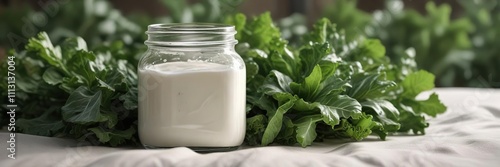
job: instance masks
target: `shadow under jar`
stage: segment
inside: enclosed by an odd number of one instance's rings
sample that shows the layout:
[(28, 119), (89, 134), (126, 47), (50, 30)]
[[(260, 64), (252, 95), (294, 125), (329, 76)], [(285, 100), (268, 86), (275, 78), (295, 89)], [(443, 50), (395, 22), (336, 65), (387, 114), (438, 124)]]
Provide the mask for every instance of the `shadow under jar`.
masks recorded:
[(149, 37), (144, 43), (149, 47), (141, 58), (138, 65), (139, 118), (138, 122), (140, 139), (145, 148), (155, 148), (188, 147), (199, 152), (225, 151), (237, 149), (242, 143), (245, 135), (246, 117), (245, 113), (246, 79), (245, 64), (239, 55), (235, 52), (234, 47), (237, 42), (234, 37), (236, 33), (234, 26), (215, 24), (206, 24), (194, 23), (192, 24), (159, 24), (149, 25), (146, 33)]

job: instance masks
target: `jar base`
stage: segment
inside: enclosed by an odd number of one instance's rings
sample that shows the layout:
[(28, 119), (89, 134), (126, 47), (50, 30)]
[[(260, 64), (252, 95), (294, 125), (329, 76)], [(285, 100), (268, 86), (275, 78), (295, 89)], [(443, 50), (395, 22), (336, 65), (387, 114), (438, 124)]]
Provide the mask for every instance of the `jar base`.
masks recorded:
[[(234, 151), (236, 150), (240, 147), (238, 146), (234, 146), (230, 147), (186, 147), (198, 153), (205, 153), (222, 152)], [(176, 148), (174, 147), (162, 147), (152, 146), (144, 144), (143, 143), (143, 147), (147, 149), (165, 149)]]

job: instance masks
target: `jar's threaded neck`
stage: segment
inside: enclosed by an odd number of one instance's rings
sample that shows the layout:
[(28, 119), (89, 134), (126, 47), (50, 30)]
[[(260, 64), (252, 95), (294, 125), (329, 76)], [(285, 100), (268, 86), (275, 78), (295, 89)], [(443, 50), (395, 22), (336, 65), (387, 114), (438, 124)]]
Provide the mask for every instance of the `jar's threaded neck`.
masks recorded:
[(161, 46), (188, 46), (186, 47), (195, 46), (205, 46), (228, 45), (233, 45), (237, 43), (237, 40), (233, 37), (236, 33), (235, 27), (231, 25), (218, 24), (202, 23), (175, 23), (173, 24), (153, 24), (148, 26), (148, 30), (146, 32), (148, 38), (145, 42), (146, 45)]

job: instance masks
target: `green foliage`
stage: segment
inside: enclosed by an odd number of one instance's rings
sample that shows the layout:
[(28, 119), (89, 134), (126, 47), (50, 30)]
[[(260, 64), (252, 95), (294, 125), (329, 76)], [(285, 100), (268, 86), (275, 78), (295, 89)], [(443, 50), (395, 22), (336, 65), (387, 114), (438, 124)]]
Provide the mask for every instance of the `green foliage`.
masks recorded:
[[(233, 12), (218, 7), (223, 3), (237, 4), (241, 1), (208, 0), (189, 5), (183, 1), (168, 1), (163, 2), (172, 12), (167, 22), (189, 22), (194, 21), (225, 22), (236, 26), (238, 43), (236, 50), (244, 59), (247, 69), (247, 132), (244, 139), (249, 145), (288, 144), (298, 144), (305, 147), (325, 138), (346, 138), (361, 140), (371, 134), (376, 134), (382, 139), (392, 132), (405, 132), (424, 133), (427, 126), (424, 115), (435, 116), (447, 110), (435, 93), (426, 100), (416, 99), (417, 95), (434, 87), (434, 75), (424, 71), (416, 71), (415, 60), (421, 49), (406, 49), (410, 46), (385, 48), (386, 40), (365, 38), (356, 29), (340, 30), (326, 18), (316, 21), (311, 32), (293, 33), (294, 45), (289, 45), (285, 35), (274, 24), (268, 12), (253, 18), (240, 14), (225, 16)], [(138, 142), (137, 133), (137, 77), (136, 73), (137, 55), (143, 51), (142, 43), (144, 39), (142, 26), (152, 20), (136, 18), (137, 25), (123, 17), (104, 0), (69, 3), (59, 14), (44, 28), (49, 34), (43, 32), (28, 40), (25, 48), (10, 52), (8, 56), (15, 56), (16, 70), (17, 104), (24, 107), (18, 114), (17, 128), (24, 133), (48, 136), (63, 136), (111, 146)], [(354, 20), (353, 25), (366, 24), (366, 17), (350, 13), (356, 11), (345, 10), (336, 20)], [(446, 12), (446, 6), (442, 9), (431, 5), (428, 10), (437, 12), (435, 24), (447, 19), (439, 16)], [(7, 85), (0, 83), (1, 91), (6, 98)], [(399, 59), (389, 59), (395, 49)], [(352, 27), (344, 23), (340, 28)], [(349, 6), (349, 1), (338, 1)], [(355, 5), (350, 5), (349, 9), (354, 9)], [(6, 64), (2, 64), (2, 69), (6, 69)], [(82, 20), (74, 19), (83, 16)]]
[[(452, 11), (450, 5), (445, 3), (437, 6), (432, 0), (426, 3), (425, 10), (421, 13), (413, 9), (405, 8), (402, 0), (385, 0), (385, 8), (371, 13), (371, 17), (365, 12), (356, 8), (358, 1), (338, 0), (325, 8), (324, 16), (328, 17), (341, 28), (345, 29), (348, 42), (365, 36), (379, 39), (387, 49), (387, 54), (395, 64), (404, 67), (409, 55), (414, 56), (419, 68), (429, 71), (436, 76), (438, 86), (498, 87), (500, 79), (498, 62), (500, 62), (498, 44), (499, 46), (500, 12), (500, 0), (480, 0), (476, 1), (464, 0), (458, 1), (465, 12), (458, 17), (451, 17)], [(409, 67), (405, 67), (403, 71), (416, 69)]]
[(317, 135), (316, 130), (316, 123), (322, 120), (320, 115), (309, 115), (311, 116), (306, 116), (297, 120), (295, 124), (297, 128), (296, 127), (297, 138), (297, 142), (300, 143), (302, 147), (305, 147), (309, 145), (316, 139)]
[[(16, 103), (24, 108), (15, 115), (18, 119), (16, 125), (20, 132), (31, 134), (49, 136), (63, 136), (114, 146), (121, 144), (138, 142), (136, 133), (137, 107), (136, 103), (137, 85), (136, 64), (131, 64), (127, 57), (111, 56), (109, 51), (122, 49), (123, 45), (102, 46), (101, 51), (88, 51), (86, 42), (79, 37), (65, 39), (64, 43), (58, 46), (53, 45), (47, 34), (43, 32), (30, 39), (25, 50), (18, 52), (12, 52), (7, 56), (15, 57), (16, 67), (16, 80), (18, 87), (16, 94), (18, 99)], [(6, 85), (0, 85), (2, 96), (6, 97), (7, 89)], [(121, 53), (131, 57), (135, 54)], [(6, 64), (2, 64), (2, 69), (7, 69)], [(5, 80), (7, 76), (0, 77)]]
[[(360, 140), (373, 133), (378, 135), (383, 139), (392, 132), (413, 130), (416, 134), (429, 125), (424, 120), (414, 121), (413, 117), (421, 117), (425, 114), (432, 116), (444, 112), (445, 108), (434, 93), (428, 100), (420, 101), (415, 99), (418, 94), (434, 87), (434, 76), (428, 72), (422, 71), (415, 72), (401, 69), (413, 67), (407, 63), (400, 66), (391, 63), (385, 55), (385, 48), (379, 40), (371, 39), (363, 39), (347, 42), (343, 33), (336, 30), (335, 26), (327, 19), (321, 19), (313, 26), (313, 30), (302, 37), (302, 42), (297, 46), (288, 46), (286, 40), (280, 39), (279, 31), (273, 24), (269, 14), (266, 13), (251, 19), (246, 19), (244, 15), (238, 14), (225, 20), (236, 25), (236, 29), (241, 30), (242, 35), (237, 37), (240, 42), (236, 48), (247, 64), (258, 65), (251, 68), (253, 76), (248, 82), (247, 91), (247, 106), (251, 106), (248, 113), (247, 131), (253, 135), (246, 135), (246, 143), (254, 145), (267, 145), (272, 143), (289, 144), (297, 143), (304, 147), (324, 138), (336, 137)], [(409, 62), (415, 64), (414, 56), (406, 56)]]
[[(455, 77), (459, 80), (466, 82), (465, 86), (480, 87), (500, 87), (500, 48), (498, 47), (500, 44), (500, 0), (484, 0), (474, 1), (460, 0), (459, 2), (464, 9), (466, 14), (465, 17), (473, 23), (475, 30), (468, 35), (471, 39), (473, 60), (469, 59), (471, 62), (459, 64), (463, 67), (448, 74)], [(470, 56), (470, 54), (461, 54), (465, 56)], [(463, 76), (460, 76), (461, 73), (467, 74)]]

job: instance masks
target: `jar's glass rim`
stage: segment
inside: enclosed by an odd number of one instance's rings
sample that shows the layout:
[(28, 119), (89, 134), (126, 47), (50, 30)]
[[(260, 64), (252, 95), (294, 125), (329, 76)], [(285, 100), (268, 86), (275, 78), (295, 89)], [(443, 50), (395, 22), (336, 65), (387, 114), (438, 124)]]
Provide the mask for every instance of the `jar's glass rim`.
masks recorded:
[(152, 24), (148, 26), (148, 31), (147, 29), (146, 34), (161, 33), (194, 33), (198, 32), (203, 33), (232, 33), (236, 31), (234, 26), (233, 25), (229, 25), (216, 23), (162, 23), (158, 24)]
[(148, 26), (148, 30), (146, 32), (148, 38), (145, 42), (146, 45), (167, 46), (203, 46), (226, 45), (233, 45), (237, 43), (234, 35), (237, 33), (234, 26), (230, 25), (213, 23), (170, 23), (166, 24), (152, 24)]

